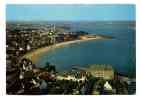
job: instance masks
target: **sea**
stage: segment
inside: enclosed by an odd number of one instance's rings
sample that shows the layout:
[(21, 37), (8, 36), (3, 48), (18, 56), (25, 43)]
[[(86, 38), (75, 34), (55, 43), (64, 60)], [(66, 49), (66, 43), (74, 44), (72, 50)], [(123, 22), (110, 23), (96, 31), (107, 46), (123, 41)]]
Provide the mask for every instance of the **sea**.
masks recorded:
[(97, 40), (88, 41), (84, 42), (76, 43), (64, 46), (63, 48), (58, 48), (52, 51), (50, 51), (41, 55), (35, 64), (36, 66), (40, 67), (44, 67), (46, 63), (46, 62), (50, 62), (50, 64), (55, 65), (57, 70), (60, 71), (70, 70), (73, 66), (87, 67), (92, 64), (108, 64), (112, 65), (115, 70), (119, 73), (126, 75), (135, 75), (136, 71), (136, 30), (135, 21), (101, 21), (97, 22), (50, 22), (50, 23), (58, 25), (62, 25), (67, 26), (69, 27), (69, 31), (74, 31), (72, 32), (78, 31), (82, 31), (87, 32), (90, 34), (110, 35), (110, 36), (114, 37), (113, 39)]

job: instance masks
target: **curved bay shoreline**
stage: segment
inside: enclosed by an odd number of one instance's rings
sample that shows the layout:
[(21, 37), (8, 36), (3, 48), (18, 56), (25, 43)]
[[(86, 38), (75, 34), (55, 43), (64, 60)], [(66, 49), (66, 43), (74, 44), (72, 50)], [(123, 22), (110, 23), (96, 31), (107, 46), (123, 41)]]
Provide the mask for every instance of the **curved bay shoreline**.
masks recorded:
[(57, 48), (61, 48), (70, 44), (78, 43), (87, 41), (98, 40), (103, 40), (108, 39), (110, 38), (100, 37), (95, 37), (97, 38), (93, 38), (81, 39), (77, 40), (69, 41), (58, 43), (45, 47), (39, 48), (35, 50), (25, 54), (22, 58), (25, 58), (30, 60), (34, 63), (36, 63), (36, 62), (40, 56), (44, 53), (48, 52)]
[[(22, 55), (22, 60), (23, 58), (31, 60), (33, 64), (35, 64), (41, 56), (45, 53), (47, 53), (58, 48), (62, 48), (66, 46), (69, 46), (70, 44), (74, 44), (90, 41), (102, 40), (106, 40), (113, 39), (113, 38), (99, 37), (95, 38), (93, 38), (81, 39), (77, 40), (67, 41), (59, 43), (58, 43), (48, 46), (36, 49), (27, 53), (23, 56)], [(129, 78), (129, 76), (125, 74), (117, 73), (121, 75), (119, 76), (128, 76)], [(39, 67), (43, 67), (41, 66), (36, 66)]]

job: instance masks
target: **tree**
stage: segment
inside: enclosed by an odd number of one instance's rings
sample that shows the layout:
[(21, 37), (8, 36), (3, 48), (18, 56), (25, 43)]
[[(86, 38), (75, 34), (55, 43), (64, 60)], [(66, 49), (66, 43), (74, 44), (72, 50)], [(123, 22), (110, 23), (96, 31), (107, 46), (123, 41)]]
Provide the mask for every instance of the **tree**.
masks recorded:
[(46, 62), (45, 67), (47, 70), (50, 65), (50, 63), (48, 62)]
[(52, 65), (48, 62), (46, 62), (45, 69), (49, 71), (49, 72), (53, 71), (54, 73), (56, 70), (55, 65)]

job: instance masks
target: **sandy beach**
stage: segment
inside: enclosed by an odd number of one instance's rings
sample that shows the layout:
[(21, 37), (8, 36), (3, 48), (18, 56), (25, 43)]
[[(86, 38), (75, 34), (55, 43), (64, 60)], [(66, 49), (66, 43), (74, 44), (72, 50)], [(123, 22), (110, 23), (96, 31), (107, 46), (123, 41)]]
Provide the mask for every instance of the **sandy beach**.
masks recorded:
[(50, 46), (45, 47), (37, 49), (26, 54), (21, 58), (25, 58), (30, 60), (34, 63), (37, 61), (40, 56), (44, 53), (46, 53), (57, 48), (60, 48), (66, 46), (70, 44), (83, 42), (92, 40), (96, 40), (103, 39), (102, 37), (97, 37), (95, 38), (89, 38), (78, 40), (69, 41), (55, 44)]

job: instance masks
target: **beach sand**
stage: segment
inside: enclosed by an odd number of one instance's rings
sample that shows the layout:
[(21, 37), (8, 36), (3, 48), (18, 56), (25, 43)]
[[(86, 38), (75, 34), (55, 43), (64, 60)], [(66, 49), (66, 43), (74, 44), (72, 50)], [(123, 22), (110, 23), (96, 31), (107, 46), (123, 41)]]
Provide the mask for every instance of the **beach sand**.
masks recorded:
[(90, 38), (78, 40), (69, 41), (55, 44), (50, 46), (45, 47), (37, 49), (26, 54), (21, 58), (25, 58), (30, 60), (34, 63), (37, 61), (40, 56), (44, 53), (46, 53), (57, 48), (61, 48), (70, 44), (83, 42), (93, 40), (98, 40), (103, 38), (100, 37), (96, 37), (98, 38)]

